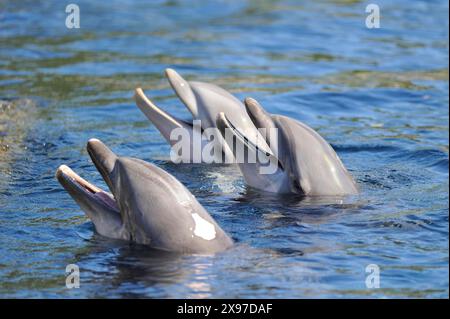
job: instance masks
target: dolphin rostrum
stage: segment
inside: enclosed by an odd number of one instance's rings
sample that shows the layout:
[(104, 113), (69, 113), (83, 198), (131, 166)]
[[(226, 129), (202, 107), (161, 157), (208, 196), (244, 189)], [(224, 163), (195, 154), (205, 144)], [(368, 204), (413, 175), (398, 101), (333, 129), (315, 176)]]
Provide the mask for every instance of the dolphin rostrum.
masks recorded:
[[(228, 116), (228, 113), (220, 113), (217, 119), (217, 124), (223, 135), (226, 129), (233, 132), (234, 140), (249, 152), (257, 153), (257, 160), (253, 162), (246, 161), (238, 164), (247, 184), (261, 190), (277, 193), (293, 193), (310, 196), (336, 196), (358, 194), (357, 185), (329, 143), (324, 140), (317, 132), (305, 124), (289, 117), (267, 113), (257, 101), (249, 97), (245, 101), (246, 109), (254, 124), (259, 129), (263, 128), (268, 132), (277, 132), (277, 138), (271, 138), (270, 134), (266, 134), (266, 140), (272, 150), (272, 154), (265, 153), (251, 143)], [(261, 174), (261, 168), (274, 163), (277, 167), (269, 174)]]
[(106, 192), (82, 178), (65, 165), (60, 166), (55, 174), (57, 179), (92, 221), (98, 233), (106, 237), (125, 240), (147, 245), (157, 249), (183, 253), (212, 253), (224, 250), (232, 246), (233, 241), (222, 229), (189, 191), (172, 175), (154, 165), (138, 159), (117, 156), (99, 140), (91, 139), (87, 144), (87, 150), (93, 162), (105, 181), (111, 193)]
[[(192, 115), (194, 121), (201, 120), (201, 149), (196, 151), (202, 151), (205, 146), (211, 141), (223, 151), (218, 154), (213, 154), (218, 158), (216, 162), (221, 162), (232, 163), (234, 160), (233, 153), (228, 144), (223, 142), (223, 137), (217, 129), (216, 120), (220, 112), (224, 112), (250, 141), (266, 152), (270, 153), (270, 149), (263, 138), (253, 124), (245, 109), (245, 107), (242, 102), (225, 90), (215, 85), (203, 82), (187, 81), (180, 76), (177, 72), (172, 69), (166, 69), (165, 73), (173, 89)], [(137, 106), (156, 127), (172, 147), (177, 142), (170, 138), (171, 132), (177, 128), (183, 128), (190, 132), (191, 139), (194, 134), (193, 129), (193, 125), (177, 118), (160, 109), (145, 95), (141, 88), (135, 89), (135, 98)], [(184, 162), (188, 161), (192, 162), (192, 158), (195, 154), (195, 150), (189, 153), (186, 158), (182, 156)], [(205, 133), (208, 129), (216, 129), (217, 133), (212, 137)]]

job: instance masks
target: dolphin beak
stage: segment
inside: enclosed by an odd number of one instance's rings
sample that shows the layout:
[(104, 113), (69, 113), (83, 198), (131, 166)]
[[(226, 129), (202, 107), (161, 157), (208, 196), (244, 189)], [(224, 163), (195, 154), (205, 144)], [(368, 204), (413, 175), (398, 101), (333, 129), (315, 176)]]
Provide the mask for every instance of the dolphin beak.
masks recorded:
[(66, 190), (75, 200), (77, 202), (81, 203), (87, 201), (99, 203), (103, 204), (110, 211), (119, 212), (117, 204), (112, 195), (104, 191), (81, 177), (72, 170), (72, 169), (65, 165), (58, 166), (55, 176), (60, 183)]
[(172, 88), (180, 99), (190, 111), (194, 118), (198, 118), (198, 111), (196, 99), (195, 95), (191, 88), (189, 83), (180, 76), (175, 70), (169, 68), (165, 70), (165, 74)]
[(146, 116), (152, 123), (156, 124), (162, 122), (170, 122), (172, 126), (179, 126), (179, 124), (175, 118), (169, 114), (165, 112), (155, 105), (145, 94), (141, 88), (136, 88), (134, 96), (136, 103), (139, 108)]
[(100, 173), (111, 191), (114, 193), (114, 189), (113, 184), (111, 178), (111, 173), (112, 175), (117, 160), (117, 156), (105, 145), (101, 141), (97, 139), (90, 139), (87, 144), (87, 151), (97, 169)]
[[(245, 131), (242, 131), (235, 127), (227, 117), (224, 112), (220, 112), (216, 120), (216, 124), (224, 138), (226, 137), (226, 130), (230, 131), (232, 135), (239, 139), (246, 147), (255, 152), (262, 152), (266, 156), (274, 156), (274, 155), (265, 141), (263, 140), (261, 135), (256, 138), (256, 143), (253, 139), (249, 139)], [(258, 143), (259, 140), (265, 143)], [(230, 144), (229, 147), (234, 149)]]

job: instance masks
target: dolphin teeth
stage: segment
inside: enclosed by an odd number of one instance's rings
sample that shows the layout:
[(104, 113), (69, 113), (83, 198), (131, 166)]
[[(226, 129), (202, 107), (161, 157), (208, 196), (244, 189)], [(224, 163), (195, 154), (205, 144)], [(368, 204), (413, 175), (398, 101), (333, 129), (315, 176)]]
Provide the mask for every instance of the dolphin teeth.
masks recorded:
[(76, 185), (83, 190), (88, 193), (94, 196), (92, 196), (96, 201), (100, 201), (112, 209), (118, 212), (119, 209), (113, 195), (109, 193), (104, 191), (86, 180), (73, 171), (71, 168), (66, 165), (61, 165), (56, 172), (56, 178), (59, 179), (64, 176), (70, 179), (72, 183)]

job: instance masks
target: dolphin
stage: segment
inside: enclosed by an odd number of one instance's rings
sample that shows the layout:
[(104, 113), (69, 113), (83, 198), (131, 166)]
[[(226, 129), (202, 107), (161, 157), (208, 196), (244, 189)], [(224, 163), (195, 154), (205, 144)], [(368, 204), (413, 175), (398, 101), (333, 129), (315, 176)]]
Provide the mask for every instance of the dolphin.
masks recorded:
[(154, 165), (138, 159), (117, 156), (98, 139), (90, 139), (87, 144), (87, 150), (94, 164), (102, 176), (111, 192), (109, 193), (90, 183), (79, 176), (67, 166), (62, 165), (57, 169), (56, 178), (91, 220), (95, 227), (96, 232), (105, 237), (129, 241), (150, 246), (156, 249), (173, 252), (186, 253), (214, 253), (227, 249), (233, 245), (233, 241), (222, 229), (189, 191), (172, 175)]
[[(166, 69), (165, 74), (171, 86), (177, 95), (190, 112), (194, 120), (200, 120), (202, 133), (198, 134), (201, 138), (201, 151), (203, 151), (210, 141), (223, 152), (213, 153), (216, 157), (215, 163), (230, 163), (234, 162), (233, 153), (228, 144), (223, 142), (223, 137), (217, 129), (216, 120), (220, 112), (225, 112), (239, 130), (254, 144), (266, 152), (270, 153), (271, 151), (264, 139), (255, 127), (246, 111), (243, 103), (234, 96), (225, 90), (213, 84), (193, 81), (186, 81), (174, 69)], [(192, 124), (177, 118), (164, 111), (158, 107), (146, 96), (141, 88), (137, 88), (134, 95), (137, 106), (156, 127), (161, 133), (168, 143), (173, 146), (177, 141), (172, 140), (170, 137), (171, 132), (177, 128), (182, 128), (188, 131), (192, 142), (195, 131)], [(192, 162), (195, 150), (185, 156), (181, 153), (181, 157), (184, 162)], [(206, 129), (214, 129), (218, 133), (213, 136), (206, 133)], [(191, 144), (191, 150), (195, 147)]]
[[(310, 127), (299, 121), (285, 116), (269, 114), (263, 108), (255, 99), (247, 98), (244, 102), (248, 113), (256, 127), (271, 133), (266, 135), (266, 140), (272, 150), (271, 154), (266, 153), (251, 143), (228, 116), (228, 113), (220, 113), (217, 118), (217, 125), (224, 136), (226, 130), (231, 131), (235, 142), (241, 146), (246, 152), (253, 155), (256, 161), (252, 162), (246, 160), (238, 165), (247, 184), (254, 188), (273, 193), (291, 193), (309, 196), (339, 196), (357, 194), (358, 190), (357, 185), (329, 143)], [(274, 169), (268, 174), (261, 174), (261, 168), (269, 166), (274, 164)]]

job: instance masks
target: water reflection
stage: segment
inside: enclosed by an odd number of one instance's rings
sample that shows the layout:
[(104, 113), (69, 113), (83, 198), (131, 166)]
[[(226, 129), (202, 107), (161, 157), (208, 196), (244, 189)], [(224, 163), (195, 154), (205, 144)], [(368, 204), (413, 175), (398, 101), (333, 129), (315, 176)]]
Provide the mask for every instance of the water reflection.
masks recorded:
[[(159, 297), (164, 298), (173, 297), (161, 287), (173, 285), (173, 286), (186, 285), (194, 298), (201, 298), (208, 297), (208, 284), (209, 278), (207, 272), (209, 266), (208, 259), (214, 256), (198, 256), (198, 262), (192, 261), (192, 256), (152, 249), (145, 246), (107, 239), (95, 234), (89, 240), (90, 244), (77, 253), (74, 258), (81, 267), (83, 275), (87, 278), (87, 285), (91, 282), (102, 287), (106, 290), (114, 292), (110, 297), (134, 297), (142, 295), (150, 297)], [(134, 287), (131, 292), (128, 287)]]

